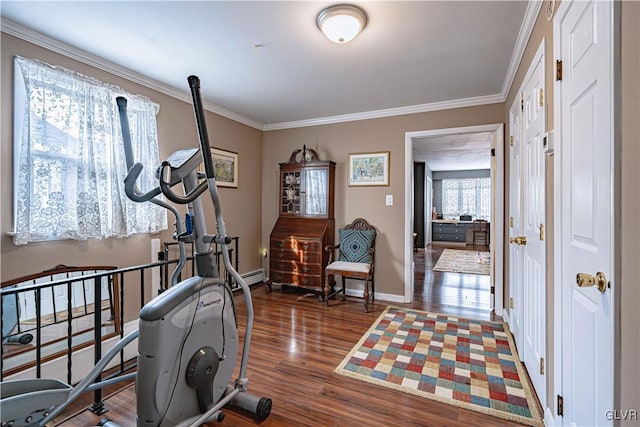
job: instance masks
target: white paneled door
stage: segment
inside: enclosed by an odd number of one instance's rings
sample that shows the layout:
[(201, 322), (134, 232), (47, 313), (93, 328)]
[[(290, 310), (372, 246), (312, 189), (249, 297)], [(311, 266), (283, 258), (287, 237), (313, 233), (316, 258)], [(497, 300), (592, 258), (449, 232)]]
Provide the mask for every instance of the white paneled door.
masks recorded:
[(525, 240), (521, 244), (523, 251), (523, 350), (523, 360), (539, 399), (546, 407), (546, 323), (545, 260), (546, 256), (545, 243), (545, 157), (543, 143), (545, 128), (544, 63), (544, 41), (528, 70), (524, 82), (522, 92), (523, 107), (522, 122), (523, 129), (522, 148), (522, 184), (523, 218), (522, 227)]
[(613, 234), (614, 230), (613, 175), (613, 146), (614, 142), (613, 107), (613, 1), (582, 1), (561, 4), (556, 17), (555, 36), (556, 49), (562, 62), (562, 78), (555, 95), (560, 97), (560, 124), (559, 157), (555, 165), (559, 168), (560, 190), (560, 233), (559, 281), (555, 286), (561, 286), (561, 322), (562, 394), (564, 405), (563, 425), (604, 426), (614, 424), (607, 415), (614, 408), (613, 315), (613, 289), (609, 280), (613, 272)]
[(520, 153), (522, 148), (521, 103), (521, 97), (517, 96), (510, 110), (510, 121), (509, 125), (510, 133), (509, 140), (510, 150), (509, 154), (510, 158), (509, 213), (509, 236), (511, 240), (509, 247), (509, 297), (508, 310), (509, 325), (519, 351), (520, 361), (523, 357), (523, 279), (524, 275), (523, 268), (523, 258), (524, 250), (522, 245), (515, 244), (515, 238), (524, 234), (521, 190), (522, 186), (522, 161)]

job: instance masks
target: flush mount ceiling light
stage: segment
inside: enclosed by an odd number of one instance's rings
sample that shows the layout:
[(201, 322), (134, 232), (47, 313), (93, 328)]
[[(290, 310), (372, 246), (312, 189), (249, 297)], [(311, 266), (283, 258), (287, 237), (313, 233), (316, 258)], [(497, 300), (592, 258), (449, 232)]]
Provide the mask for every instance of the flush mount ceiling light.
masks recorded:
[(342, 44), (346, 43), (354, 39), (357, 35), (367, 25), (367, 16), (363, 9), (353, 5), (340, 4), (328, 7), (320, 12), (317, 18), (317, 23), (318, 27), (325, 35), (330, 40), (335, 43)]

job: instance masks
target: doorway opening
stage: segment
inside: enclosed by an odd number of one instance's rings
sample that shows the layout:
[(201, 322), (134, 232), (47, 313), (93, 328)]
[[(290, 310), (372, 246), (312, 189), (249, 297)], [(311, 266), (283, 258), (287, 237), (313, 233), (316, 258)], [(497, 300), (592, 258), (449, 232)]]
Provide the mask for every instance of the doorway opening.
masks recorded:
[[(415, 294), (415, 267), (423, 266), (433, 274), (433, 262), (447, 249), (477, 249), (479, 254), (488, 246), (490, 257), (489, 273), (487, 286), (492, 290), (489, 303), (480, 299), (469, 305), (478, 304), (481, 308), (492, 307), (496, 315), (501, 316), (503, 309), (503, 291), (504, 165), (503, 124), (477, 126), (409, 132), (405, 136), (405, 302), (413, 301)], [(415, 183), (414, 162), (424, 162), (425, 188), (417, 188)], [(455, 280), (466, 282), (477, 282), (478, 287), (482, 287), (482, 277), (470, 274), (447, 277), (451, 286)], [(473, 236), (477, 220), (486, 220), (486, 240), (474, 241)], [(439, 298), (444, 302), (455, 293), (465, 293), (464, 287), (457, 290), (441, 289)], [(416, 191), (424, 192), (425, 196), (419, 203), (424, 204), (424, 215), (414, 209)], [(490, 186), (490, 207), (481, 202), (482, 187)], [(423, 221), (424, 216), (423, 236), (414, 236), (414, 223)], [(434, 207), (438, 228), (432, 228)], [(450, 195), (443, 205), (443, 194)], [(446, 179), (446, 190), (442, 191), (442, 183)], [(425, 159), (424, 152), (431, 153)], [(433, 190), (426, 188), (430, 183)], [(460, 199), (467, 197), (466, 203)], [(430, 157), (435, 161), (426, 161)]]

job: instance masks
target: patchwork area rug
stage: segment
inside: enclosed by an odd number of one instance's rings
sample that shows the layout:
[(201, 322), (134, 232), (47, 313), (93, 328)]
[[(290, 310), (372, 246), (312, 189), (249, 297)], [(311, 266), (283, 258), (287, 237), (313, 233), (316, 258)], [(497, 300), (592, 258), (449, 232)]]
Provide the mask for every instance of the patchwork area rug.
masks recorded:
[(484, 251), (461, 250), (449, 249), (445, 249), (432, 270), (436, 271), (490, 275), (490, 252)]
[(401, 308), (387, 307), (369, 330), (334, 371), (336, 373), (470, 410), (533, 426), (541, 426), (542, 422), (529, 380), (520, 363), (506, 323), (474, 320)]

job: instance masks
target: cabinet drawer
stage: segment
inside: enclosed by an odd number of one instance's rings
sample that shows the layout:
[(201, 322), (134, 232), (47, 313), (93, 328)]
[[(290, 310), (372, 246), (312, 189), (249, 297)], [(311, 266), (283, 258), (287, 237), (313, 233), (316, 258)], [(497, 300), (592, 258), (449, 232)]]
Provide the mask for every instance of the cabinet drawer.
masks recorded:
[(436, 233), (438, 234), (433, 234), (432, 240), (435, 241), (444, 241), (459, 242), (463, 242), (466, 240), (464, 234), (441, 233), (440, 233)]
[(294, 261), (304, 263), (321, 264), (322, 256), (320, 252), (301, 252), (278, 250), (272, 247), (271, 252), (271, 260), (282, 261)]
[(272, 260), (270, 264), (270, 271), (279, 271), (285, 273), (295, 273), (309, 275), (321, 275), (322, 271), (321, 265), (319, 263), (315, 264), (307, 263), (301, 263), (294, 261), (288, 261)]
[(270, 280), (276, 283), (298, 286), (305, 287), (310, 287), (323, 288), (323, 283), (321, 276), (311, 276), (302, 274), (298, 274), (290, 272), (270, 271), (269, 276)]
[(277, 250), (303, 252), (322, 252), (322, 243), (316, 240), (312, 241), (306, 240), (301, 240), (293, 238), (287, 238), (283, 239), (272, 239), (271, 244), (271, 251)]
[(452, 224), (447, 226), (435, 225), (433, 227), (433, 233), (448, 234), (459, 234), (464, 235), (465, 231), (465, 229), (464, 225), (460, 226), (456, 224)]

